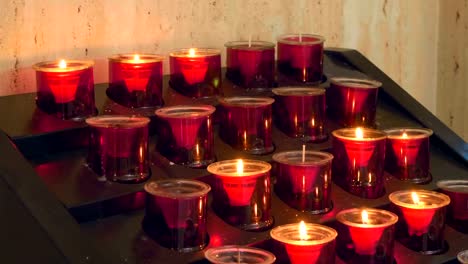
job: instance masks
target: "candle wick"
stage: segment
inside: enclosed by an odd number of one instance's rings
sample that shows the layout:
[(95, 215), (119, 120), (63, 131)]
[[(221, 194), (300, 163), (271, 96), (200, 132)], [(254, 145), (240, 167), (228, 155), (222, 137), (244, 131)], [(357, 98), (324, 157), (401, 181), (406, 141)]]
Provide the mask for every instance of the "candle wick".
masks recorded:
[(304, 164), (305, 160), (305, 154), (306, 146), (305, 143), (302, 147), (302, 161)]

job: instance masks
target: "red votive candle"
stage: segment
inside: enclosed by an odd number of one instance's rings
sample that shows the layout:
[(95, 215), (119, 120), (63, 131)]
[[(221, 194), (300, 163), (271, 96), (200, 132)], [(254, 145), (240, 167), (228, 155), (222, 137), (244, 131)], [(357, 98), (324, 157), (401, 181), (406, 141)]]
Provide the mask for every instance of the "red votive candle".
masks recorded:
[(326, 108), (325, 89), (319, 88), (291, 87), (285, 87), (283, 88), (277, 88), (272, 90), (275, 95), (275, 101), (273, 108), (275, 118), (275, 122), (280, 129), (289, 136), (302, 139), (303, 141), (310, 142), (320, 142), (326, 140), (328, 136), (326, 130)]
[(321, 82), (323, 73), (323, 45), (325, 40), (323, 36), (308, 34), (286, 34), (288, 35), (283, 35), (278, 38), (278, 71), (290, 79), (300, 82), (304, 82), (317, 84)]
[(433, 133), (431, 129), (417, 128), (397, 128), (393, 129), (385, 130), (387, 137), (387, 144), (386, 167), (387, 171), (401, 180), (407, 180), (416, 183), (426, 183), (431, 180), (430, 167), (429, 137)]
[(160, 122), (158, 130), (159, 135), (156, 147), (161, 154), (173, 162), (190, 167), (204, 167), (211, 163), (215, 160), (214, 147), (214, 140), (212, 119), (212, 115), (215, 111), (215, 107), (208, 105), (182, 105), (178, 106), (164, 107), (155, 111)]
[(36, 70), (37, 92), (36, 105), (43, 111), (49, 114), (52, 114), (62, 119), (82, 120), (97, 113), (95, 106), (93, 68), (94, 62), (90, 61), (82, 61), (72, 60), (68, 61), (63, 60), (59, 61), (51, 61), (38, 63), (32, 66)]
[(361, 126), (374, 127), (376, 114), (378, 89), (382, 84), (378, 81), (362, 79), (342, 78), (331, 78), (331, 83), (329, 89), (327, 89), (327, 103), (330, 116), (342, 125), (347, 127), (356, 126)]
[(188, 49), (181, 49), (170, 53), (170, 86), (187, 97), (197, 98), (204, 97), (208, 97), (217, 95), (221, 86), (221, 62), (220, 51), (216, 49), (209, 49), (192, 48)]
[(450, 202), (450, 198), (444, 194), (431, 191), (421, 190), (407, 190), (403, 191), (397, 191), (390, 194), (389, 199), (394, 205), (395, 210), (399, 216), (399, 220), (397, 230), (397, 237), (402, 244), (413, 250), (418, 251), (424, 254), (436, 254), (445, 250), (444, 232), (446, 213), (446, 207)]
[(143, 222), (143, 228), (147, 234), (163, 246), (181, 252), (190, 252), (203, 249), (207, 243), (207, 231), (206, 227), (207, 207), (207, 195), (210, 190), (210, 186), (200, 181), (183, 179), (167, 179), (146, 183), (145, 188), (147, 195), (145, 216)]
[(109, 98), (122, 105), (133, 108), (148, 107), (159, 107), (163, 105), (162, 92), (162, 77), (163, 57), (151, 54), (120, 54), (109, 57), (109, 87), (106, 92)]
[(126, 116), (115, 116), (105, 115), (86, 119), (86, 123), (90, 126), (89, 149), (87, 159), (87, 164), (93, 171), (111, 181), (128, 182), (140, 182), (147, 179), (150, 176), (148, 146), (148, 128), (149, 118), (144, 117)]
[(335, 263), (335, 239), (337, 236), (337, 232), (333, 229), (329, 227), (321, 225), (309, 223), (305, 223), (302, 221), (298, 224), (289, 224), (276, 227), (270, 231), (270, 234), (273, 239), (283, 244), (287, 253), (291, 264), (303, 264), (326, 263)]
[(275, 83), (275, 76), (274, 72), (275, 64), (275, 44), (270, 42), (260, 41), (232, 41), (225, 44), (227, 54), (226, 63), (227, 68), (226, 75), (227, 78), (237, 85), (246, 88), (271, 88)]
[(386, 135), (383, 131), (365, 128), (344, 128), (332, 132), (333, 138), (333, 148), (332, 152), (334, 156), (333, 163), (333, 179), (346, 190), (351, 193), (364, 198), (377, 198), (381, 196), (385, 193), (384, 182), (384, 169), (385, 149)]
[(213, 201), (212, 205), (217, 214), (225, 221), (244, 230), (262, 230), (270, 227), (273, 223), (273, 219), (270, 212), (271, 206), (270, 175), (271, 165), (266, 162), (255, 160), (226, 160), (210, 164), (207, 168), (208, 172), (215, 176), (215, 183), (213, 191)]
[(237, 263), (248, 264), (271, 264), (275, 262), (276, 258), (271, 252), (264, 250), (256, 248), (244, 246), (228, 245), (229, 246), (224, 246), (212, 248), (208, 249), (205, 253), (205, 257), (212, 263), (217, 264), (233, 264)]
[(448, 208), (449, 212), (449, 220), (456, 228), (465, 233), (468, 233), (468, 180), (445, 180), (437, 182), (437, 186), (441, 189), (443, 193), (449, 196), (451, 201)]
[(253, 154), (264, 154), (272, 152), (274, 149), (272, 138), (272, 105), (274, 99), (267, 97), (231, 97), (220, 99), (221, 109), (221, 117), (223, 121), (220, 124), (220, 137), (228, 144), (237, 149)]
[(314, 214), (324, 213), (332, 210), (331, 189), (331, 165), (333, 157), (330, 153), (315, 151), (287, 151), (274, 154), (272, 158), (277, 164), (275, 172), (276, 178), (275, 190), (279, 197), (290, 206), (301, 211), (308, 211)]
[(377, 209), (362, 209), (354, 208), (341, 211), (337, 214), (336, 218), (341, 225), (338, 230), (337, 246), (338, 252), (343, 259), (349, 260), (349, 263), (394, 263), (393, 253), (394, 249), (395, 225), (398, 220), (398, 216), (388, 211)]

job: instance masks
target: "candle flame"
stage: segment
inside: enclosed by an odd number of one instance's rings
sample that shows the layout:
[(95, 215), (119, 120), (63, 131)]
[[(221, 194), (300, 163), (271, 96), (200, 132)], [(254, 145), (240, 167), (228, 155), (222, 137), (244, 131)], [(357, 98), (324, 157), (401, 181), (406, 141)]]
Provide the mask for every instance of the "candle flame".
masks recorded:
[(59, 64), (59, 68), (63, 68), (62, 69), (67, 67), (67, 65), (66, 61), (62, 59), (63, 60), (60, 60)]
[(306, 226), (304, 221), (301, 221), (299, 225), (299, 239), (302, 240), (306, 240), (308, 239), (307, 230)]
[(140, 55), (136, 54), (134, 56), (134, 60), (137, 61), (141, 60), (140, 59)]
[(357, 139), (363, 139), (363, 132), (362, 128), (358, 127), (359, 128), (356, 128), (355, 134)]
[(407, 133), (405, 131), (402, 135), (403, 140), (404, 139), (407, 139), (408, 137)]
[(411, 194), (413, 202), (415, 203), (413, 204), (419, 205), (421, 203), (419, 198), (416, 192), (412, 192)]
[(189, 51), (189, 57), (195, 57), (196, 51), (195, 53), (195, 48), (190, 48)]
[(363, 224), (367, 224), (369, 223), (369, 219), (368, 212), (365, 210), (363, 210), (361, 214)]
[(238, 159), (236, 167), (237, 168), (237, 172), (238, 174), (242, 174), (244, 172), (244, 168), (243, 161), (242, 159)]

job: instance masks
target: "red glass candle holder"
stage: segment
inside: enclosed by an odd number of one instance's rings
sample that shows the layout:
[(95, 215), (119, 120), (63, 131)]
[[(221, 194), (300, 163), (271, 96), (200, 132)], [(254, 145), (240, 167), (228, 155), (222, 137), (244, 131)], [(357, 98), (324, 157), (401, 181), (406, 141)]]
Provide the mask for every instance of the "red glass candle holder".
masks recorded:
[(206, 227), (207, 207), (207, 195), (210, 190), (210, 186), (202, 182), (194, 180), (178, 179), (166, 179), (147, 183), (144, 188), (147, 193), (145, 216), (143, 222), (143, 228), (147, 234), (163, 246), (181, 252), (190, 252), (203, 249), (207, 243), (207, 231)]
[(109, 57), (109, 87), (106, 92), (109, 97), (114, 101), (124, 106), (133, 108), (150, 107), (159, 107), (163, 105), (162, 90), (163, 57), (151, 54), (120, 54)]
[(448, 208), (449, 214), (448, 214), (450, 222), (459, 230), (465, 233), (468, 233), (468, 180), (445, 180), (437, 182), (437, 186), (441, 189), (443, 193), (450, 197), (450, 203)]
[(159, 135), (156, 147), (161, 154), (173, 162), (179, 164), (190, 167), (204, 167), (211, 163), (215, 160), (214, 147), (214, 140), (212, 119), (212, 115), (215, 111), (215, 107), (208, 105), (181, 105), (177, 106), (166, 107), (156, 110), (156, 115), (160, 120), (160, 124), (158, 130)]
[(88, 166), (100, 176), (104, 176), (107, 180), (131, 183), (132, 182), (140, 182), (146, 180), (150, 175), (148, 147), (148, 128), (149, 118), (144, 117), (126, 116), (108, 116), (104, 115), (86, 119), (86, 123), (90, 126), (89, 147), (87, 162)]
[(337, 214), (336, 218), (340, 224), (338, 231), (337, 246), (339, 255), (349, 263), (386, 263), (390, 264), (394, 263), (394, 259), (393, 255), (394, 251), (395, 225), (398, 220), (398, 216), (388, 211), (377, 209), (362, 209), (354, 208), (341, 211)]
[(384, 167), (386, 134), (382, 131), (365, 128), (344, 128), (332, 132), (333, 138), (333, 148), (332, 152), (334, 156), (333, 163), (333, 178), (336, 183), (349, 192), (360, 197), (373, 199), (380, 197), (385, 193), (384, 182)]
[(291, 264), (318, 263), (335, 263), (335, 239), (337, 236), (337, 232), (332, 228), (321, 225), (301, 222), (300, 224), (289, 224), (276, 227), (270, 231), (270, 234), (273, 239), (283, 244), (287, 253)]
[(62, 119), (82, 120), (97, 113), (95, 106), (93, 68), (94, 63), (91, 61), (68, 61), (63, 60), (57, 61), (42, 62), (32, 66), (36, 70), (37, 92), (36, 105), (43, 111), (49, 114), (52, 114)]
[(385, 130), (388, 139), (387, 144), (386, 167), (387, 171), (401, 180), (407, 180), (416, 183), (426, 183), (431, 181), (430, 165), (429, 138), (433, 133), (431, 129), (415, 128), (397, 128), (393, 129)]
[(321, 82), (323, 74), (323, 45), (325, 40), (323, 36), (308, 34), (286, 34), (288, 35), (283, 35), (278, 38), (278, 71), (290, 79), (300, 82), (304, 82), (317, 84)]
[(220, 137), (228, 144), (237, 149), (253, 154), (261, 155), (274, 151), (274, 147), (272, 139), (272, 104), (275, 100), (268, 97), (231, 97), (220, 99), (221, 109), (221, 120), (225, 120), (220, 123)]
[(273, 223), (273, 218), (270, 211), (271, 207), (270, 174), (271, 165), (266, 162), (254, 160), (226, 160), (210, 164), (206, 169), (215, 176), (215, 182), (213, 192), (213, 201), (212, 206), (216, 213), (225, 221), (244, 230), (262, 230), (270, 227)]
[(209, 97), (217, 95), (221, 86), (221, 62), (220, 51), (216, 49), (198, 49), (193, 48), (189, 49), (181, 49), (170, 53), (170, 86), (180, 93), (188, 97), (194, 98)]
[(263, 41), (238, 41), (233, 41), (225, 44), (227, 54), (226, 61), (227, 70), (226, 73), (226, 77), (237, 85), (246, 88), (269, 88), (274, 86), (275, 82), (275, 75), (274, 71), (275, 67), (275, 44)]
[(378, 88), (383, 84), (377, 81), (363, 79), (341, 78), (331, 78), (331, 83), (329, 89), (327, 89), (327, 104), (329, 113), (331, 118), (337, 121), (342, 125), (346, 127), (357, 126), (374, 127), (375, 123), (377, 103)]
[(271, 252), (264, 250), (251, 247), (243, 246), (227, 245), (229, 246), (224, 246), (212, 248), (208, 249), (205, 253), (205, 257), (212, 263), (217, 264), (231, 264), (235, 263), (252, 264), (271, 264), (275, 262), (276, 258)]
[(332, 209), (331, 190), (331, 165), (333, 157), (331, 154), (325, 152), (311, 151), (287, 151), (274, 154), (272, 158), (277, 164), (275, 172), (276, 178), (275, 190), (279, 197), (290, 206), (301, 211), (308, 211), (314, 214), (325, 213)]
[(446, 207), (450, 202), (450, 198), (446, 195), (432, 191), (420, 190), (407, 190), (403, 191), (397, 191), (390, 194), (389, 197), (399, 218), (397, 229), (397, 239), (407, 247), (415, 251), (418, 251), (424, 254), (438, 254), (446, 249), (444, 238), (444, 233), (446, 214)]
[(319, 88), (291, 87), (285, 87), (283, 88), (277, 88), (272, 90), (275, 95), (275, 102), (273, 106), (273, 110), (275, 118), (275, 122), (280, 129), (289, 136), (302, 139), (307, 142), (320, 142), (325, 141), (328, 137), (326, 129), (326, 108), (325, 89)]

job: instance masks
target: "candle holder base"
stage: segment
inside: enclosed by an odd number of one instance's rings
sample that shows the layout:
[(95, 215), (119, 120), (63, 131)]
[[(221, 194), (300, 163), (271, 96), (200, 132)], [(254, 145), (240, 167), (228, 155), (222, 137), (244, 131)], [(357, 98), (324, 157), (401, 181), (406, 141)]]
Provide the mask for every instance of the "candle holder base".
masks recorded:
[(424, 255), (437, 255), (442, 254), (448, 251), (449, 246), (447, 240), (439, 241), (435, 241), (430, 239), (428, 234), (423, 234), (422, 236), (418, 236), (402, 237), (397, 238), (398, 242), (399, 242), (407, 248), (414, 251)]
[(174, 81), (170, 80), (169, 85), (173, 90), (187, 97), (195, 99), (207, 99), (212, 98), (218, 96), (220, 87), (221, 89), (220, 80), (217, 84), (213, 85), (204, 82), (192, 84), (193, 85), (186, 84), (184, 80), (182, 75), (178, 77), (176, 75), (172, 78), (180, 81)]
[(138, 90), (134, 91), (128, 91), (124, 84), (114, 84), (109, 86), (106, 90), (106, 95), (115, 103), (127, 108), (134, 109), (149, 109), (153, 110), (152, 114), (154, 114), (154, 110), (160, 108), (164, 105), (164, 101), (161, 96), (157, 96), (150, 94), (146, 91), (142, 91)]

